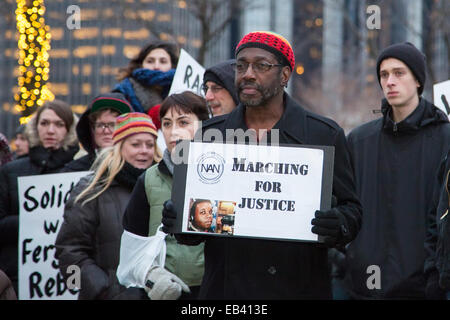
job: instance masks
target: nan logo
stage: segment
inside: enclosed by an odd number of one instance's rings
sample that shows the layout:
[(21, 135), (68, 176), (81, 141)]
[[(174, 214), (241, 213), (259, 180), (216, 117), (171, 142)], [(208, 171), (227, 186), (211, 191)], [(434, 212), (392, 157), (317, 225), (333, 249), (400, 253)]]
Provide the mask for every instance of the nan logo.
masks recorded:
[(224, 158), (220, 155), (214, 152), (210, 152), (203, 154), (198, 158), (197, 163), (197, 172), (201, 181), (207, 184), (214, 184), (218, 182), (222, 175), (224, 171), (224, 166), (225, 162)]

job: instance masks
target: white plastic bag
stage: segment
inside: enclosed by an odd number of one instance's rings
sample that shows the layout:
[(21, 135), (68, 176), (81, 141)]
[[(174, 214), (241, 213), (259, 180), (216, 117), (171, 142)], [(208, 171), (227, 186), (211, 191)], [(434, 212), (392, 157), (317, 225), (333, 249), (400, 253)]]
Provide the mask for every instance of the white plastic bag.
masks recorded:
[(125, 230), (121, 237), (120, 256), (119, 265), (117, 271), (117, 277), (120, 283), (128, 288), (129, 287), (136, 287), (145, 288), (145, 281), (147, 273), (152, 266), (157, 266), (164, 267), (166, 254), (166, 247), (165, 238), (167, 234), (159, 230), (162, 226), (160, 224), (155, 235), (150, 237), (143, 237), (129, 232)]

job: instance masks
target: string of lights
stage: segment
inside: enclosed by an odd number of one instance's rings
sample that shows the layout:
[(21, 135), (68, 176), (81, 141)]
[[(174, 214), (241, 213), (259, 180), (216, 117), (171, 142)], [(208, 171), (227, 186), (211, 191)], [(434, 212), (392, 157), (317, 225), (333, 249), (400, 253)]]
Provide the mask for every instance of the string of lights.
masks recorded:
[(44, 15), (45, 11), (44, 0), (17, 0), (16, 21), (19, 34), (18, 46), (19, 50), (19, 69), (18, 84), (19, 90), (14, 97), (16, 102), (15, 109), (22, 114), (19, 122), (26, 123), (37, 108), (42, 105), (47, 100), (54, 100), (54, 96), (46, 84), (49, 78), (49, 62), (50, 38), (51, 38), (49, 26), (45, 25)]

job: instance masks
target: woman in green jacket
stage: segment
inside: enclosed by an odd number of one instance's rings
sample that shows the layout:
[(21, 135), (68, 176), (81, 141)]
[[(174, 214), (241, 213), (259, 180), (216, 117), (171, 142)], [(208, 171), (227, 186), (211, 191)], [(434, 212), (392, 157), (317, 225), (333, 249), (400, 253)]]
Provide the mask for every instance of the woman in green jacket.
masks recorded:
[[(167, 97), (162, 104), (160, 111), (161, 127), (167, 148), (164, 152), (162, 161), (148, 169), (137, 181), (123, 219), (124, 232), (121, 245), (121, 259), (117, 276), (123, 285), (144, 287), (152, 300), (177, 299), (195, 299), (202, 280), (204, 268), (203, 245), (189, 246), (178, 244), (173, 236), (167, 235), (165, 239), (167, 249), (164, 268), (157, 266), (151, 267), (144, 262), (141, 269), (138, 263), (134, 263), (137, 256), (139, 261), (145, 261), (145, 252), (137, 246), (145, 246), (151, 236), (155, 235), (162, 218), (163, 203), (171, 198), (172, 180), (174, 165), (171, 154), (178, 140), (183, 139), (193, 139), (195, 133), (199, 126), (199, 122), (209, 118), (205, 100), (201, 97), (191, 92), (185, 92)], [(121, 272), (126, 269), (130, 272)], [(122, 250), (125, 246), (128, 250)]]

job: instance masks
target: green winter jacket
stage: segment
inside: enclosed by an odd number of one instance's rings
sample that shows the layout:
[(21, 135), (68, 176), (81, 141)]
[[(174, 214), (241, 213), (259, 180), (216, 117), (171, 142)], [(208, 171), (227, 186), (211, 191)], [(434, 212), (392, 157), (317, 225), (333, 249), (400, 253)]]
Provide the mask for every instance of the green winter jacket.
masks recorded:
[[(204, 271), (204, 243), (194, 246), (178, 244), (176, 239), (171, 235), (167, 235), (165, 239), (167, 248), (166, 255), (165, 268), (180, 278), (189, 286), (200, 286)], [(149, 236), (153, 236), (158, 228), (161, 224), (163, 205), (165, 201), (171, 198), (172, 181), (172, 177), (163, 173), (158, 169), (158, 165), (154, 165), (145, 172), (145, 189), (150, 208), (149, 229)]]

